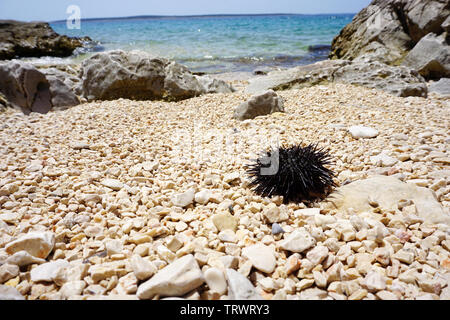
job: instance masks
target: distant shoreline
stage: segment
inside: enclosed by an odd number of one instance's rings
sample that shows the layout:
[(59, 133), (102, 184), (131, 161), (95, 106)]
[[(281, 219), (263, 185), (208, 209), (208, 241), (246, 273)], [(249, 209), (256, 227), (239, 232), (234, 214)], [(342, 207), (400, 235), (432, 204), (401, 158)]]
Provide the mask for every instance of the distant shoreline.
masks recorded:
[[(122, 20), (134, 20), (167, 19), (192, 18), (216, 18), (239, 17), (256, 17), (279, 16), (327, 16), (332, 15), (341, 16), (350, 15), (354, 15), (357, 13), (331, 13), (309, 14), (301, 14), (279, 13), (264, 13), (262, 14), (217, 14), (195, 15), (145, 15), (135, 16), (113, 17), (82, 18), (81, 21), (99, 21)], [(67, 21), (65, 19), (63, 20), (48, 21), (48, 23), (63, 23)]]

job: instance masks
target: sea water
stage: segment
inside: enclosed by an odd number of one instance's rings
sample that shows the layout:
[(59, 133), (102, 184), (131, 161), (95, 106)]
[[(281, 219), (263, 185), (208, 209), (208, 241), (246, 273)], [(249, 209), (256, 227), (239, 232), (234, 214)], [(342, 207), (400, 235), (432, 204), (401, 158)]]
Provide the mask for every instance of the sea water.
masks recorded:
[[(163, 17), (145, 17), (81, 20), (81, 29), (68, 29), (65, 21), (49, 23), (57, 33), (73, 36), (88, 36), (98, 42), (95, 51), (118, 49), (129, 50), (142, 50), (174, 60), (185, 65), (193, 71), (211, 73), (234, 72), (251, 72), (260, 67), (278, 67), (287, 68), (327, 59), (333, 38), (352, 20), (354, 14), (323, 14), (319, 15), (255, 15), (221, 16)], [(76, 58), (81, 59), (92, 53), (86, 53)]]

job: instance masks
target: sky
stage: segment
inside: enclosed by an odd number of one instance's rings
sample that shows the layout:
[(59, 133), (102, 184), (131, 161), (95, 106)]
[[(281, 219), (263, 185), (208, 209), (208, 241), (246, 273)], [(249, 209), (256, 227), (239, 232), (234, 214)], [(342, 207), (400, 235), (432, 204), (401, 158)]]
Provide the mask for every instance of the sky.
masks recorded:
[(250, 0), (132, 0), (15, 0), (0, 0), (0, 19), (9, 19), (25, 21), (47, 21), (64, 20), (71, 15), (65, 12), (70, 5), (77, 5), (80, 9), (82, 18), (121, 17), (143, 15), (193, 15), (216, 14), (248, 14), (271, 13), (293, 13), (306, 14), (329, 13), (357, 13), (369, 4), (371, 0)]

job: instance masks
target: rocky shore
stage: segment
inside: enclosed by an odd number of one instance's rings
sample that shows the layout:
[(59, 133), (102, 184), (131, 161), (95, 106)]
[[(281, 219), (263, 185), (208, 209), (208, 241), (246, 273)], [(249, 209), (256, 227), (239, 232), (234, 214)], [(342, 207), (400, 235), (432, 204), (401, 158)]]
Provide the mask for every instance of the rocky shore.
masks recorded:
[[(405, 59), (433, 33), (446, 40), (445, 22), (425, 12), (446, 13), (448, 1), (430, 1), (433, 5), (412, 7), (404, 1), (375, 0), (333, 41), (333, 60), (238, 80), (227, 74), (216, 77), (196, 75), (175, 62), (143, 52), (110, 51), (95, 54), (78, 65), (38, 66), (18, 60), (0, 61), (0, 271), (0, 300), (182, 299), (203, 300), (252, 299), (281, 300), (450, 300), (450, 153), (448, 80), (433, 61), (430, 73), (395, 60), (378, 59), (344, 43), (364, 36), (361, 25), (397, 16), (412, 22), (416, 8), (422, 8), (420, 16), (438, 22), (407, 24), (417, 37), (408, 40), (408, 51), (397, 55)], [(277, 144), (317, 143), (332, 155), (337, 187), (322, 201), (283, 204), (282, 197), (264, 198), (252, 192), (245, 166), (261, 152)], [(395, 22), (383, 23), (377, 39), (385, 39), (384, 32), (391, 32)], [(446, 69), (448, 42), (439, 58)], [(396, 54), (386, 43), (377, 41)]]

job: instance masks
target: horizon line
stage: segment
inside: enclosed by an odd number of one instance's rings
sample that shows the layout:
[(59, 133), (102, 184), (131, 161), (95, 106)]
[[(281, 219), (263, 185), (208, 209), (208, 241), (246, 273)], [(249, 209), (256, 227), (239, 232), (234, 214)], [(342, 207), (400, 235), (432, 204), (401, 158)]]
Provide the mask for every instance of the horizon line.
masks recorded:
[[(357, 13), (316, 13), (312, 14), (294, 13), (259, 13), (253, 14), (206, 14), (184, 15), (142, 15), (132, 16), (110, 17), (81, 18), (81, 21), (93, 21), (114, 20), (137, 19), (147, 19), (170, 18), (191, 18), (214, 17), (222, 17), (257, 16), (304, 16), (327, 15), (354, 15)], [(59, 20), (47, 21), (49, 23), (56, 23), (68, 21), (65, 19)]]

